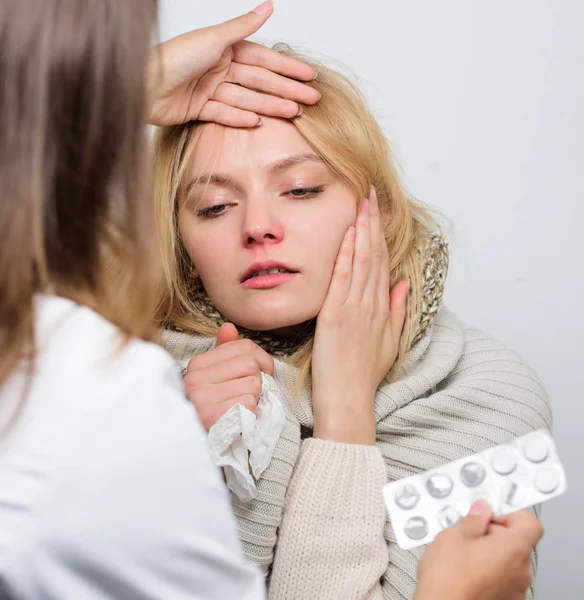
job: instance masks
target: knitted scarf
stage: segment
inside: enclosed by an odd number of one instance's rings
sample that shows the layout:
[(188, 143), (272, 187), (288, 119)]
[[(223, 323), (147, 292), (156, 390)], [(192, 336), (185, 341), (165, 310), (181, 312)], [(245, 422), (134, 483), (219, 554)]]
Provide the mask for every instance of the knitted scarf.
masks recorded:
[[(475, 453), (540, 428), (551, 428), (551, 416), (546, 393), (537, 377), (519, 356), (491, 337), (464, 325), (448, 309), (442, 308), (434, 317), (424, 336), (412, 349), (404, 366), (394, 382), (382, 385), (378, 390), (375, 401), (378, 446), (386, 462), (388, 481), (393, 481)], [(259, 563), (267, 576), (272, 562), (287, 489), (303, 438), (311, 435), (313, 424), (311, 392), (309, 383), (296, 395), (296, 369), (283, 360), (275, 358), (275, 379), (279, 386), (287, 420), (270, 465), (257, 482), (258, 496), (249, 503), (242, 503), (233, 495), (232, 505), (237, 519), (240, 539), (247, 559)], [(390, 560), (382, 580), (384, 600), (412, 599), (415, 588), (417, 565), (422, 549), (402, 550), (397, 546), (392, 528), (388, 521), (385, 530)], [(165, 331), (162, 344), (175, 358), (182, 370), (193, 355), (211, 350), (215, 339), (195, 336), (178, 331)], [(532, 555), (532, 568), (536, 569), (537, 555)]]

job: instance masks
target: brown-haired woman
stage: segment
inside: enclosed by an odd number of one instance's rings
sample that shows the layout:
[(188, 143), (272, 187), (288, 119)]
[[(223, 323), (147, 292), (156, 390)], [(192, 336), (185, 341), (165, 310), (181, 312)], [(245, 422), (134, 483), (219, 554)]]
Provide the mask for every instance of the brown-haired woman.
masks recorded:
[[(240, 41), (261, 26), (272, 11), (269, 2), (234, 22), (185, 35), (166, 44), (150, 58), (150, 36), (158, 7), (153, 0), (4, 0), (0, 5), (0, 190), (0, 412), (4, 434), (0, 457), (0, 584), (2, 598), (144, 599), (263, 599), (265, 589), (260, 575), (242, 559), (222, 482), (207, 456), (205, 435), (184, 395), (172, 361), (161, 349), (147, 342), (152, 337), (151, 312), (159, 279), (146, 172), (143, 121), (146, 115), (147, 74), (151, 93), (150, 121), (160, 125), (197, 119), (244, 127), (256, 127), (259, 113), (287, 118), (298, 114), (298, 103), (316, 103), (319, 94), (298, 82), (315, 77), (311, 67)], [(484, 505), (479, 512), (433, 545), (437, 555), (421, 573), (420, 598), (454, 598), (448, 585), (453, 570), (468, 568), (469, 577), (493, 599), (498, 588), (513, 589), (525, 578), (525, 565), (504, 569), (506, 560), (520, 557), (519, 541), (529, 549), (538, 533), (525, 519), (501, 527), (500, 536), (487, 535), (490, 514)], [(277, 597), (293, 598), (296, 578), (301, 580), (304, 557), (298, 562), (286, 560)], [(297, 555), (281, 535), (283, 558)], [(491, 569), (481, 578), (483, 557), (491, 558)]]

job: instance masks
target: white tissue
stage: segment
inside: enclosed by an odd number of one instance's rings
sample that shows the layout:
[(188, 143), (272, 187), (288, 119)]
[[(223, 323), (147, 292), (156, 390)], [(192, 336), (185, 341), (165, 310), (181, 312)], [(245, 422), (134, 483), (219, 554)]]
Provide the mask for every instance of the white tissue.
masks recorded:
[(240, 404), (232, 406), (209, 430), (209, 440), (212, 458), (216, 465), (224, 469), (227, 485), (242, 502), (250, 502), (257, 494), (256, 481), (269, 465), (286, 420), (284, 409), (277, 394), (275, 381), (269, 376), (262, 373), (262, 392), (259, 398), (257, 408), (257, 416)]

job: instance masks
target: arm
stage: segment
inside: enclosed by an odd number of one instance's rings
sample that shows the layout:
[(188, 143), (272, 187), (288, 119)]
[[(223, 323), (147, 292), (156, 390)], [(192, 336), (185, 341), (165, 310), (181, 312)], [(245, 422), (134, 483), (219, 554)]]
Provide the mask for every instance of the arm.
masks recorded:
[[(387, 549), (383, 535), (385, 515), (380, 496), (385, 476), (385, 466), (381, 456), (374, 447), (341, 444), (313, 439), (304, 443), (289, 492), (277, 550), (269, 599), (276, 600), (286, 598), (322, 600), (344, 598), (379, 600), (383, 597), (379, 582), (387, 562)], [(493, 520), (493, 514), (485, 502), (477, 502), (459, 524), (444, 530), (426, 550), (419, 565), (414, 600), (518, 600), (524, 598), (532, 577), (529, 561), (530, 551), (538, 542), (543, 532), (541, 525), (528, 511), (520, 511), (501, 519)]]
[(384, 539), (385, 511), (382, 498), (382, 487), (387, 478), (385, 463), (376, 445), (376, 425), (374, 407), (375, 391), (395, 360), (404, 320), (409, 281), (402, 281), (389, 292), (389, 263), (376, 196), (372, 189), (369, 199), (364, 199), (355, 227), (349, 228), (341, 244), (326, 298), (317, 319), (312, 358), (312, 395), (314, 414), (314, 439), (304, 442), (288, 494), (276, 554), (270, 597), (275, 600), (292, 596), (296, 598), (382, 598), (380, 579), (388, 564), (388, 550)]
[(319, 439), (304, 440), (288, 492), (277, 547), (269, 594), (270, 600), (315, 598), (319, 600), (343, 598), (381, 599), (380, 579), (387, 565), (388, 553), (383, 533), (386, 518), (381, 489), (386, 481), (386, 468), (379, 450), (374, 446), (338, 443)]

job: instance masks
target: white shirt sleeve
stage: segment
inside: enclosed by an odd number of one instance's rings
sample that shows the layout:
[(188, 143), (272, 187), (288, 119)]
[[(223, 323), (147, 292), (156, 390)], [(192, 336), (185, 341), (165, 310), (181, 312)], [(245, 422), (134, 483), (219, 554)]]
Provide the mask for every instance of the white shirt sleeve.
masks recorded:
[(142, 343), (139, 370), (135, 369), (138, 379), (125, 376), (134, 369), (135, 356), (126, 356), (121, 379), (113, 390), (128, 389), (126, 396), (118, 398), (115, 411), (96, 411), (77, 423), (76, 442), (72, 444), (67, 466), (59, 468), (12, 546), (8, 562), (3, 569), (3, 590), (9, 597), (24, 600), (264, 600), (265, 584), (258, 568), (244, 561), (226, 490), (218, 472), (208, 456), (206, 436), (193, 409), (185, 399), (171, 360), (158, 349)]

